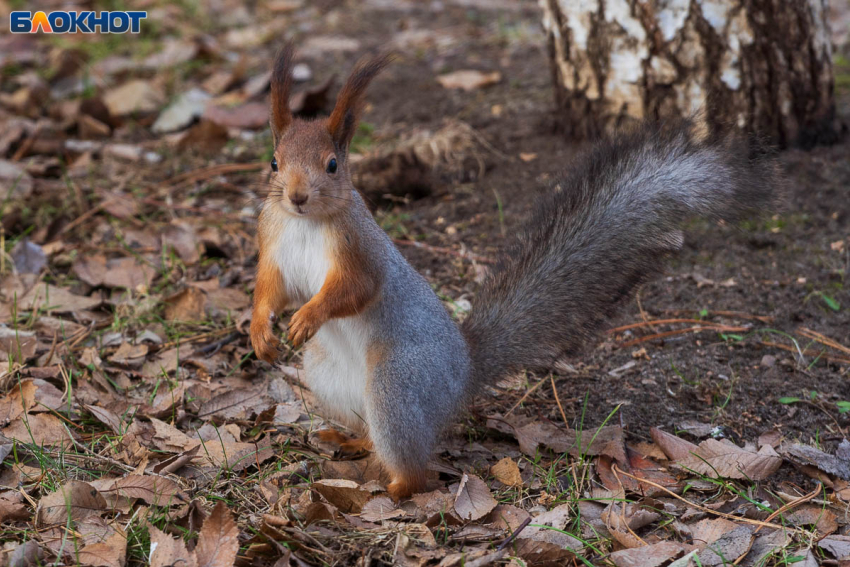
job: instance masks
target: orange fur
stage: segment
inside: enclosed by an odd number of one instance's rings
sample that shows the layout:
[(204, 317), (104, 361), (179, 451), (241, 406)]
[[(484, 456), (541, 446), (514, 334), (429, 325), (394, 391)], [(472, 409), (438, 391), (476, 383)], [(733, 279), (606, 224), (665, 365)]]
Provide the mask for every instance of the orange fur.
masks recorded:
[(334, 108), (328, 120), (328, 128), (335, 142), (339, 147), (346, 148), (353, 137), (363, 104), (363, 96), (370, 82), (391, 60), (391, 56), (385, 54), (360, 62), (345, 83), (339, 94)]
[(327, 429), (316, 432), (317, 437), (324, 442), (337, 445), (339, 454), (345, 456), (353, 456), (365, 452), (373, 451), (373, 445), (370, 439), (366, 436), (359, 438), (354, 438), (333, 429)]
[(258, 234), (259, 260), (255, 286), (253, 310), (250, 331), (252, 345), (258, 358), (270, 363), (274, 361), (278, 353), (279, 340), (274, 333), (274, 322), (277, 314), (285, 307), (287, 300), (283, 277), (278, 267), (266, 253), (267, 247), (266, 241), (274, 236), (265, 234), (261, 228), (265, 225), (260, 221), (261, 230)]
[(426, 488), (427, 481), (425, 471), (419, 471), (414, 472), (408, 471), (399, 471), (389, 470), (392, 480), (387, 487), (387, 491), (392, 498), (397, 501), (404, 498), (407, 498), (414, 494), (424, 492)]
[(279, 53), (275, 62), (271, 80), (271, 107), (270, 126), (276, 142), (291, 124), (293, 119), (289, 106), (289, 94), (291, 89), (292, 77), (291, 71), (294, 51), (292, 44), (286, 44)]

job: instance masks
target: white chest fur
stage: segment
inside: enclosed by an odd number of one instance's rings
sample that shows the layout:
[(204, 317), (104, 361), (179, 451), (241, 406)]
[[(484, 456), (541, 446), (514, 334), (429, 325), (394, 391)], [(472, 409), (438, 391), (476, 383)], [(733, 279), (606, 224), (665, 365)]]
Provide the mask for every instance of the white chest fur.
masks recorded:
[(290, 303), (288, 307), (297, 308), (319, 292), (326, 278), (330, 265), (330, 249), (331, 243), (327, 233), (322, 224), (314, 220), (305, 218), (290, 217), (285, 220), (278, 237), (274, 254), (283, 277)]
[[(327, 321), (308, 344), (304, 359), (305, 378), (311, 390), (324, 403), (327, 415), (355, 429), (362, 429), (366, 412), (365, 393), (367, 379), (366, 351), (370, 336), (367, 326), (360, 315)], [(320, 223), (313, 220), (288, 217), (280, 230), (274, 253), (285, 283), (290, 309), (297, 309), (319, 292), (327, 276), (330, 265), (332, 241)]]

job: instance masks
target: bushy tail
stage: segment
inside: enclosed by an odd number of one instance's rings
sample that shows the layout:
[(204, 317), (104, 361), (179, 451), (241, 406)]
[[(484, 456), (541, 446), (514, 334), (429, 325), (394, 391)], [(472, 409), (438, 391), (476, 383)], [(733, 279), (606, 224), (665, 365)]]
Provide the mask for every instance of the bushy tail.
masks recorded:
[(505, 253), (479, 292), (474, 309), (462, 326), (472, 353), (475, 385), (489, 384), (523, 368), (549, 368), (556, 359), (575, 354), (598, 333), (622, 302), (631, 296), (638, 286), (661, 271), (663, 259), (683, 245), (681, 226), (686, 219), (696, 216), (733, 221), (743, 214), (771, 207), (780, 192), (781, 177), (777, 163), (762, 151), (759, 156), (749, 144), (733, 135), (695, 141), (689, 122), (672, 126), (646, 125), (635, 131), (598, 145), (555, 185), (553, 194), (541, 203), (526, 229)]

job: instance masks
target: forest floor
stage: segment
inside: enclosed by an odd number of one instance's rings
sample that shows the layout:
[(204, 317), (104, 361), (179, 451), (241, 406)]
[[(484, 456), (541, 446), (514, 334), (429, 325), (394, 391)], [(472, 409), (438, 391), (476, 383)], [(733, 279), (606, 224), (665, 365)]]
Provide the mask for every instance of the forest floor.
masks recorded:
[[(582, 149), (557, 133), (548, 63), (537, 3), (529, 0), (343, 1), (269, 0), (248, 4), (221, 0), (205, 4), (148, 1), (141, 35), (0, 36), (0, 236), (0, 564), (165, 565), (613, 565), (845, 565), (850, 556), (850, 282), (850, 143), (781, 153), (791, 190), (782, 212), (733, 227), (690, 222), (684, 251), (670, 262), (665, 276), (645, 285), (598, 342), (546, 374), (518, 375), (479, 399), (450, 427), (435, 456), (429, 492), (397, 505), (384, 494), (385, 478), (370, 455), (344, 460), (311, 433), (325, 425), (300, 374), (301, 353), (288, 348), (275, 366), (255, 360), (246, 334), (256, 265), (256, 218), (272, 152), (267, 122), (268, 68), (284, 37), (296, 40), (299, 66), (293, 108), (306, 115), (329, 112), (341, 80), (363, 52), (392, 47), (398, 58), (370, 87), (364, 118), (355, 139), (356, 183), (407, 259), (424, 275), (457, 319), (475, 305), (476, 281), (505, 242), (526, 223), (533, 204)], [(839, 113), (850, 118), (850, 64), (846, 50), (835, 55)]]

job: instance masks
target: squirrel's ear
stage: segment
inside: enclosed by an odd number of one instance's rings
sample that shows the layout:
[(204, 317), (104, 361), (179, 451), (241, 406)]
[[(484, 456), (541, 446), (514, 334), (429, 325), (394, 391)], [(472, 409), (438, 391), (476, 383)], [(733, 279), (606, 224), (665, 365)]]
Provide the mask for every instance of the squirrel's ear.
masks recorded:
[(270, 124), (275, 143), (292, 122), (293, 118), (289, 106), (289, 97), (292, 80), (292, 63), (294, 49), (292, 43), (287, 43), (279, 52), (275, 61), (271, 79), (271, 101)]
[(371, 81), (392, 59), (392, 55), (386, 53), (359, 62), (339, 93), (335, 106), (328, 120), (328, 128), (337, 147), (346, 150), (354, 134), (363, 104), (363, 100), (366, 89)]

